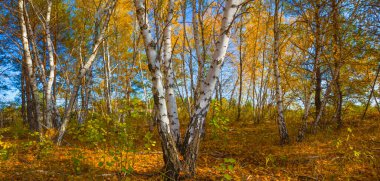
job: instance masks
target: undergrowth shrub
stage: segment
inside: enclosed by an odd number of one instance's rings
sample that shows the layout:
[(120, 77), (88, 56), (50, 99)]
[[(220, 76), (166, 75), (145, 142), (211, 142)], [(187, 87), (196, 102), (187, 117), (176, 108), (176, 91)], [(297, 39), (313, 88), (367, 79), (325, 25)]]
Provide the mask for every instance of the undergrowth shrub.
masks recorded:
[(105, 138), (107, 131), (106, 132), (107, 123), (106, 121), (98, 119), (99, 118), (94, 118), (92, 119), (86, 120), (85, 124), (81, 124), (75, 123), (77, 124), (72, 124), (68, 129), (68, 134), (72, 136), (72, 138), (84, 143), (88, 143), (92, 145), (97, 145), (102, 142), (105, 142), (106, 140)]
[(16, 139), (17, 139), (21, 137), (24, 137), (29, 131), (28, 129), (23, 122), (22, 119), (14, 119), (14, 121), (10, 124), (9, 131), (15, 140)]
[(344, 155), (343, 159), (347, 161), (350, 161), (358, 163), (365, 163), (376, 164), (376, 157), (372, 150), (368, 149), (367, 149), (365, 145), (361, 145), (353, 144), (353, 138), (354, 140), (356, 136), (354, 133), (352, 128), (348, 127), (344, 132), (342, 136), (338, 137), (333, 143), (338, 153)]
[(85, 158), (81, 150), (77, 149), (74, 149), (69, 152), (70, 158), (70, 159), (72, 166), (71, 168), (73, 169), (74, 173), (78, 175), (81, 174), (83, 167), (82, 169), (83, 165), (83, 162)]
[(217, 166), (216, 165), (216, 169), (221, 175), (222, 173), (223, 177), (221, 180), (231, 180), (233, 179), (234, 169), (236, 164), (236, 160), (232, 158), (224, 158), (223, 163), (222, 163)]
[(221, 138), (228, 129), (228, 125), (230, 121), (230, 119), (223, 113), (222, 109), (223, 109), (219, 101), (217, 101), (213, 100), (211, 104), (212, 104), (212, 115), (209, 121), (208, 122), (211, 129), (209, 129), (211, 133), (212, 138), (214, 139)]
[(11, 143), (6, 141), (2, 141), (3, 137), (4, 136), (0, 135), (0, 159), (3, 160), (7, 160), (9, 159), (11, 154), (15, 149), (15, 145), (14, 145)]
[[(48, 135), (44, 135), (43, 139), (41, 140), (39, 140), (41, 134), (38, 132), (33, 132), (29, 134), (32, 139), (26, 143), (22, 145), (27, 148), (32, 147), (34, 147), (36, 151), (37, 159), (43, 159), (48, 157), (52, 155), (54, 148), (54, 142), (50, 138)], [(36, 141), (34, 140), (38, 140), (40, 141)]]
[(127, 150), (123, 150), (113, 147), (115, 148), (112, 148), (108, 151), (102, 151), (100, 160), (99, 161), (97, 165), (101, 168), (111, 169), (115, 169), (117, 171), (118, 175), (119, 176), (124, 177), (124, 176), (132, 174), (134, 170), (133, 168), (135, 161), (135, 159), (134, 159), (136, 151), (131, 149)]
[(156, 141), (153, 140), (153, 134), (151, 132), (147, 132), (144, 137), (144, 145), (145, 149), (148, 149), (146, 150), (151, 151), (152, 147), (155, 147), (156, 145)]
[[(74, 121), (73, 122), (68, 129), (68, 133), (72, 139), (88, 145), (89, 146), (94, 146), (98, 151), (99, 156), (97, 162), (98, 167), (117, 171), (117, 176), (123, 177), (132, 173), (134, 164), (134, 157), (136, 150), (135, 142), (138, 137), (137, 131), (138, 131), (133, 123), (135, 120), (131, 119), (131, 117), (137, 117), (141, 116), (141, 113), (132, 113), (135, 111), (124, 109), (126, 110), (121, 109), (116, 113), (109, 115), (92, 112), (90, 117), (81, 124)], [(83, 163), (86, 158), (77, 150), (73, 150), (70, 154), (73, 170), (76, 174), (80, 174), (83, 170)], [(125, 113), (130, 115), (124, 117), (129, 120), (118, 121), (118, 114)]]

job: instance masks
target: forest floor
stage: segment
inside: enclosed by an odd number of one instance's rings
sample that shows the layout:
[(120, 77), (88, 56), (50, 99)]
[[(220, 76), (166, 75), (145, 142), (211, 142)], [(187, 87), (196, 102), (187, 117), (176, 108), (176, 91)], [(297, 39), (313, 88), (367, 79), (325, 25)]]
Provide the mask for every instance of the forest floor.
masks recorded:
[[(231, 123), (225, 131), (217, 133), (207, 133), (202, 143), (197, 166), (197, 172), (194, 180), (308, 180), (380, 180), (380, 130), (379, 117), (375, 117), (370, 120), (345, 122), (344, 127), (338, 131), (334, 126), (327, 126), (319, 130), (317, 134), (308, 134), (305, 140), (301, 143), (294, 142), (297, 131), (297, 124), (290, 124), (289, 131), (292, 140), (290, 144), (285, 146), (279, 146), (277, 129), (273, 122), (265, 122), (258, 124)], [(15, 147), (12, 152), (1, 152), (2, 158), (0, 162), (0, 180), (160, 180), (162, 176), (161, 170), (163, 166), (162, 154), (160, 146), (151, 141), (151, 146), (137, 147), (135, 151), (129, 152), (112, 151), (108, 148), (81, 146), (68, 138), (64, 145), (60, 147), (52, 145), (49, 151), (38, 149), (29, 138), (22, 138), (14, 139), (4, 131), (1, 141), (3, 148)], [(156, 133), (151, 139), (159, 142)]]

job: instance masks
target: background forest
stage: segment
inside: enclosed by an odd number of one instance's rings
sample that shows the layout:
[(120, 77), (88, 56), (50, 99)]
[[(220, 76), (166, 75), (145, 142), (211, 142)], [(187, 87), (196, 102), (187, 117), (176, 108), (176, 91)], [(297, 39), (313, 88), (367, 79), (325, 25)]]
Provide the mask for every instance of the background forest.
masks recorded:
[(7, 180), (95, 180), (279, 180), (378, 180), (380, 171), (380, 105), (380, 53), (379, 49), (380, 31), (380, 3), (375, 0), (177, 0), (0, 0), (0, 178)]

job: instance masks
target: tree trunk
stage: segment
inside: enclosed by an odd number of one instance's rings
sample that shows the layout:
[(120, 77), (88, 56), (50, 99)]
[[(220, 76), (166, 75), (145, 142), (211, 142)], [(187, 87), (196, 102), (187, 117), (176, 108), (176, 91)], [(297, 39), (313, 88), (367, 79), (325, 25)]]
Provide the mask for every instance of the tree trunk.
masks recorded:
[(170, 121), (168, 115), (168, 110), (166, 105), (165, 92), (163, 84), (162, 74), (160, 68), (160, 63), (158, 60), (156, 47), (157, 45), (150, 33), (150, 29), (148, 20), (146, 17), (146, 10), (144, 5), (144, 1), (140, 0), (135, 0), (136, 13), (140, 28), (141, 33), (143, 37), (144, 43), (145, 48), (148, 60), (148, 66), (150, 71), (152, 75), (152, 86), (155, 106), (158, 113), (157, 117), (158, 119), (159, 125), (158, 125), (162, 148), (164, 153), (165, 169), (165, 175), (169, 178), (177, 180), (179, 177), (179, 172), (181, 168), (181, 165), (179, 157), (179, 152), (176, 145), (176, 142), (173, 137), (171, 132)]
[(336, 80), (334, 81), (335, 83), (335, 92), (337, 103), (335, 118), (338, 126), (338, 129), (342, 127), (343, 126), (342, 119), (342, 109), (343, 97), (340, 82), (340, 77), (341, 57), (341, 44), (339, 36), (340, 31), (339, 30), (339, 11), (337, 5), (338, 7), (336, 0), (331, 0), (332, 7), (333, 31), (333, 42), (334, 40), (333, 47), (333, 51), (334, 63), (335, 69), (338, 69), (337, 72)]
[(96, 57), (98, 49), (103, 40), (105, 33), (106, 29), (107, 29), (110, 17), (113, 11), (114, 7), (116, 3), (116, 0), (111, 0), (107, 2), (108, 6), (103, 9), (103, 8), (99, 11), (105, 11), (106, 13), (105, 21), (104, 22), (100, 33), (95, 39), (95, 40), (94, 44), (92, 48), (92, 52), (86, 63), (82, 68), (79, 73), (76, 77), (77, 77), (76, 81), (74, 81), (74, 87), (72, 91), (68, 106), (66, 108), (64, 113), (62, 125), (60, 126), (59, 133), (57, 140), (57, 144), (60, 145), (62, 141), (63, 137), (64, 134), (66, 130), (67, 124), (69, 122), (69, 118), (75, 102), (81, 83), (81, 79), (85, 76), (87, 71), (91, 68), (92, 64)]
[(28, 123), (27, 115), (26, 110), (26, 91), (25, 80), (24, 61), (22, 61), (21, 64), (21, 74), (20, 78), (21, 90), (21, 112), (23, 123)]
[(108, 47), (107, 39), (104, 39), (102, 44), (103, 46), (103, 61), (104, 67), (103, 67), (105, 79), (104, 85), (105, 85), (104, 95), (106, 100), (106, 104), (107, 112), (108, 115), (112, 113), (111, 97), (110, 82), (110, 57)]
[[(165, 91), (163, 87), (162, 74), (160, 68), (159, 58), (157, 55), (157, 44), (153, 39), (150, 33), (150, 29), (143, 0), (135, 0), (136, 12), (140, 27), (141, 33), (143, 35), (145, 48), (148, 60), (149, 69), (152, 75), (154, 101), (158, 112), (159, 126), (159, 131), (162, 143), (162, 148), (164, 153), (165, 171), (166, 179), (177, 180), (179, 179), (179, 171), (182, 170), (194, 176), (195, 171), (195, 163), (196, 163), (203, 124), (210, 104), (212, 94), (215, 89), (215, 85), (219, 76), (228, 45), (230, 34), (230, 26), (237, 11), (238, 7), (237, 2), (231, 0), (227, 1), (223, 16), (222, 25), (218, 42), (216, 44), (216, 51), (214, 52), (212, 64), (205, 82), (198, 79), (198, 84), (203, 84), (199, 92), (199, 97), (196, 102), (195, 109), (192, 115), (191, 119), (182, 147), (181, 154), (177, 148), (171, 132), (170, 124), (165, 96)], [(184, 161), (182, 165), (180, 159), (182, 154)]]
[[(202, 59), (201, 51), (200, 48), (202, 47), (201, 44), (199, 34), (199, 27), (196, 9), (197, 9), (197, 5), (196, 0), (192, 0), (192, 11), (193, 31), (195, 46), (196, 55), (198, 64), (197, 79), (198, 84), (197, 85), (195, 89), (194, 94), (195, 105), (197, 104), (196, 100), (197, 101), (200, 95), (200, 90), (202, 89), (204, 78), (203, 79), (204, 65), (204, 61), (206, 61)], [(198, 13), (200, 13), (200, 9), (198, 9)], [(198, 2), (199, 7), (201, 6)], [(203, 83), (198, 83), (201, 82)]]
[(314, 14), (315, 22), (316, 26), (315, 33), (315, 44), (314, 67), (314, 71), (316, 75), (315, 79), (316, 83), (315, 88), (315, 98), (316, 118), (316, 120), (321, 109), (322, 104), (321, 100), (322, 86), (321, 88), (322, 76), (320, 64), (321, 44), (321, 27), (320, 22), (321, 24), (320, 17), (320, 6), (319, 2), (316, 2), (316, 8)]
[[(256, 123), (260, 123), (261, 119), (265, 118), (264, 117), (264, 111), (263, 109), (265, 105), (264, 104), (265, 95), (267, 90), (266, 91), (265, 75), (265, 71), (266, 67), (265, 66), (266, 54), (266, 50), (267, 49), (263, 48), (262, 55), (262, 66), (260, 80), (260, 86), (258, 92), (256, 109), (255, 118), (254, 118)], [(264, 45), (263, 47), (267, 47), (267, 41), (269, 29), (269, 21), (267, 21), (265, 25)], [(268, 66), (268, 76), (269, 74), (270, 69)], [(270, 15), (268, 12), (268, 16), (270, 16)]]
[(237, 117), (236, 120), (238, 121), (240, 120), (241, 108), (242, 95), (243, 83), (243, 59), (244, 59), (242, 50), (243, 42), (242, 44), (243, 38), (242, 32), (243, 26), (243, 17), (242, 15), (239, 30), (239, 88), (238, 105)]
[(185, 160), (185, 166), (184, 170), (188, 171), (191, 175), (195, 175), (195, 167), (198, 154), (199, 146), (201, 138), (201, 132), (203, 128), (204, 123), (209, 107), (212, 95), (215, 88), (216, 83), (220, 74), (221, 68), (227, 49), (230, 37), (230, 27), (233, 22), (234, 17), (237, 12), (240, 1), (228, 0), (225, 6), (219, 38), (216, 44), (216, 49), (212, 57), (212, 61), (205, 82), (198, 82), (198, 84), (204, 84), (198, 101), (195, 106), (195, 110), (191, 118), (184, 140), (182, 152)]
[(49, 74), (46, 91), (46, 123), (47, 128), (53, 128), (53, 116), (52, 118), (53, 112), (53, 108), (52, 89), (55, 78), (55, 66), (53, 48), (53, 43), (51, 39), (50, 26), (50, 19), (52, 4), (52, 0), (48, 0), (48, 5), (46, 19), (45, 27), (46, 33), (46, 39), (48, 51), (49, 65), (50, 69)]
[(361, 118), (361, 120), (364, 120), (366, 113), (370, 104), (370, 101), (372, 97), (376, 84), (379, 74), (380, 70), (380, 63), (379, 63), (376, 73), (376, 75), (372, 86), (371, 89), (369, 97), (365, 107), (365, 109)]
[[(38, 131), (38, 125), (36, 120), (35, 119), (35, 111), (33, 107), (33, 99), (31, 93), (31, 88), (29, 80), (27, 76), (26, 67), (25, 61), (23, 61), (23, 68), (25, 85), (26, 103), (26, 108), (27, 118), (29, 125), (30, 130), (33, 131)], [(26, 57), (22, 58), (25, 59), (25, 58)]]
[(311, 95), (311, 91), (309, 91), (307, 90), (305, 94), (305, 103), (304, 101), (305, 107), (304, 112), (301, 121), (301, 126), (298, 131), (297, 140), (299, 142), (300, 142), (304, 139), (306, 131), (307, 131), (307, 119), (309, 115), (310, 105), (311, 107), (311, 101), (310, 99)]
[(321, 108), (318, 113), (315, 121), (313, 122), (313, 126), (312, 130), (315, 134), (319, 125), (319, 123), (321, 119), (325, 108), (329, 97), (332, 89), (332, 87), (335, 83), (335, 79), (336, 80), (338, 75), (339, 67), (338, 67), (334, 69), (336, 70), (331, 70), (331, 75), (333, 76), (332, 80), (328, 83), (327, 88), (324, 95), (323, 100), (321, 102)]
[[(187, 38), (186, 23), (186, 15), (187, 3), (183, 3), (182, 7), (182, 25), (184, 33), (182, 43), (182, 53), (181, 51), (182, 64), (183, 78), (186, 95), (187, 104), (189, 115), (190, 116), (192, 111), (191, 102), (192, 93), (193, 85), (192, 80), (190, 82), (190, 96), (188, 95), (188, 91), (189, 89), (187, 84), (186, 75), (186, 63), (185, 59), (186, 43)], [(191, 51), (190, 53), (189, 66), (192, 66)], [(192, 75), (191, 68), (190, 69), (190, 78), (192, 79)]]
[(275, 0), (274, 24), (274, 54), (273, 63), (274, 75), (276, 88), (276, 97), (277, 115), (278, 113), (277, 121), (279, 130), (280, 138), (280, 143), (281, 145), (289, 143), (289, 139), (288, 132), (286, 126), (283, 110), (283, 104), (281, 84), (281, 79), (278, 62), (279, 61), (280, 53), (279, 37), (280, 35), (279, 24), (279, 19), (278, 14), (279, 10), (280, 0)]
[(165, 91), (165, 97), (168, 109), (167, 112), (170, 123), (171, 134), (173, 135), (173, 138), (177, 145), (178, 149), (180, 145), (180, 127), (178, 115), (177, 111), (177, 107), (176, 98), (174, 90), (174, 79), (175, 77), (173, 69), (172, 60), (172, 50), (171, 39), (172, 23), (174, 8), (174, 0), (169, 0), (168, 14), (166, 24), (163, 35), (164, 45), (164, 75), (166, 79), (164, 83)]
[(40, 139), (43, 139), (43, 130), (42, 125), (43, 117), (41, 113), (40, 106), (40, 102), (39, 93), (37, 85), (37, 82), (33, 68), (33, 64), (30, 51), (29, 44), (27, 29), (25, 20), (24, 15), (24, 10), (25, 6), (24, 4), (24, 0), (19, 0), (18, 4), (19, 10), (19, 14), (21, 30), (22, 33), (21, 36), (22, 41), (25, 60), (26, 70), (28, 77), (28, 81), (30, 82), (31, 92), (34, 102), (35, 118), (38, 124), (38, 130), (40, 133)]
[(232, 105), (232, 104), (234, 100), (235, 91), (238, 83), (239, 79), (236, 79), (235, 83), (234, 84), (233, 88), (231, 92), (229, 104), (229, 107), (234, 106), (236, 105)]

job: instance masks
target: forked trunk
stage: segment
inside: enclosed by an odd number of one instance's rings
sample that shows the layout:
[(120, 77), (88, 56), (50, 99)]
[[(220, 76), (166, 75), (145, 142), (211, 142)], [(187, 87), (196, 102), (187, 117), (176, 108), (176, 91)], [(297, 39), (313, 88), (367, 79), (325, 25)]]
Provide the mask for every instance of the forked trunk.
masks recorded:
[(181, 166), (179, 155), (180, 155), (175, 141), (172, 135), (165, 96), (165, 91), (163, 85), (163, 79), (162, 75), (160, 62), (158, 61), (157, 48), (157, 44), (150, 33), (150, 28), (148, 20), (146, 16), (146, 10), (144, 5), (144, 1), (140, 0), (135, 0), (136, 13), (140, 28), (141, 33), (143, 37), (144, 43), (145, 48), (148, 60), (148, 65), (152, 78), (152, 86), (155, 106), (157, 113), (158, 124), (158, 128), (162, 144), (161, 143), (164, 156), (165, 166), (165, 175), (169, 178), (174, 179), (178, 179)]
[(317, 111), (317, 116), (315, 121), (313, 123), (312, 133), (316, 133), (320, 121), (328, 100), (332, 89), (333, 84), (335, 84), (336, 79), (337, 81), (338, 72), (340, 68), (341, 67), (336, 67), (334, 71), (332, 69), (331, 72), (332, 76), (333, 76), (332, 80), (328, 83), (327, 88), (325, 92), (324, 96), (321, 103), (321, 107), (319, 111), (318, 113)]
[[(198, 91), (198, 96), (196, 101), (195, 109), (193, 113), (180, 151), (177, 147), (175, 138), (170, 122), (170, 114), (174, 113), (170, 110), (174, 107), (177, 112), (177, 106), (169, 107), (173, 105), (165, 91), (169, 92), (170, 97), (170, 86), (165, 90), (163, 85), (163, 81), (157, 49), (157, 42), (155, 42), (150, 32), (150, 28), (143, 0), (135, 0), (136, 13), (140, 28), (144, 41), (145, 48), (148, 60), (149, 69), (152, 76), (154, 102), (158, 112), (159, 125), (158, 125), (162, 146), (165, 164), (165, 180), (179, 180), (179, 171), (183, 171), (190, 175), (194, 175), (196, 162), (198, 155), (199, 146), (201, 138), (201, 134), (210, 103), (213, 92), (221, 70), (221, 66), (224, 60), (228, 45), (230, 36), (230, 28), (241, 1), (227, 0), (225, 8), (219, 38), (216, 44), (216, 50), (213, 55), (209, 71), (205, 81), (198, 80), (198, 87), (202, 87)], [(166, 83), (170, 83), (172, 73), (169, 72), (171, 67), (168, 55), (171, 48), (169, 37), (170, 33), (170, 25), (164, 33), (165, 49), (165, 54)], [(169, 22), (172, 11), (171, 5), (169, 5)]]

